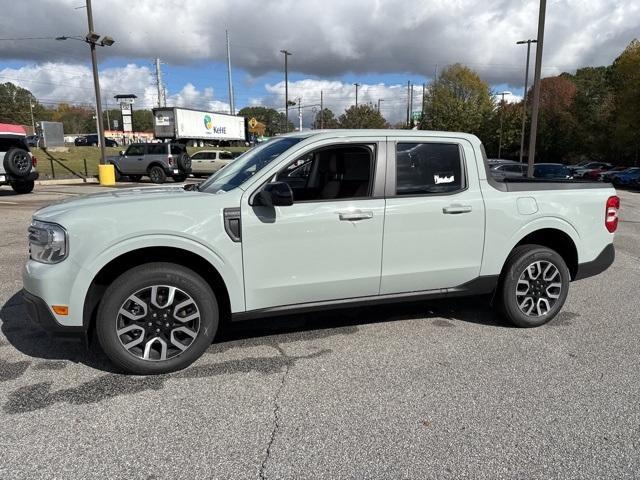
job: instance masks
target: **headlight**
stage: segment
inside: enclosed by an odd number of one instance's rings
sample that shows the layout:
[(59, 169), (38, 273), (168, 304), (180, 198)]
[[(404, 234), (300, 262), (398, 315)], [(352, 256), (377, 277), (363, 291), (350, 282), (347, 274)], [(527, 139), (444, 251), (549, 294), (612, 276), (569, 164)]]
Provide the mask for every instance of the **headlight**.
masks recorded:
[(29, 229), (29, 240), (30, 258), (36, 261), (48, 264), (54, 264), (63, 261), (68, 255), (68, 236), (66, 231), (62, 226), (51, 223), (33, 220)]

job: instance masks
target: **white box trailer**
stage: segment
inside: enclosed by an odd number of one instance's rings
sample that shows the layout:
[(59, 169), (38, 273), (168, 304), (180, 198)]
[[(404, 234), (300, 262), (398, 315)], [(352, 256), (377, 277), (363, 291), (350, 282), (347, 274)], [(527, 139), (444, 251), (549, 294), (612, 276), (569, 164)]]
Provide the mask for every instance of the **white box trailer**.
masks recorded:
[(247, 137), (247, 122), (245, 117), (177, 107), (163, 107), (153, 109), (154, 119), (154, 136), (159, 139), (170, 139), (178, 141), (193, 142), (193, 144), (202, 144), (206, 142), (245, 142)]

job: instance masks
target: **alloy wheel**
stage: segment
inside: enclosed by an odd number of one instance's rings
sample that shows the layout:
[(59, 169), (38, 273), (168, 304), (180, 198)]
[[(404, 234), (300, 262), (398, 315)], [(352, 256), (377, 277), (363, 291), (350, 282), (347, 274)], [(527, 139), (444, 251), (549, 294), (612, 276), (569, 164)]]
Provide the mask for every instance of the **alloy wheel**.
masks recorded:
[(547, 261), (536, 261), (527, 266), (519, 277), (516, 287), (516, 301), (521, 312), (528, 316), (535, 317), (543, 316), (549, 313), (553, 308), (562, 293), (562, 280), (559, 269), (552, 263)]
[(128, 297), (121, 306), (118, 312), (116, 320), (116, 333), (121, 344), (129, 353), (140, 359), (152, 361), (162, 361), (172, 359), (189, 349), (197, 337), (200, 329), (200, 311), (196, 303), (190, 295), (177, 287), (165, 285), (153, 285), (137, 291)]

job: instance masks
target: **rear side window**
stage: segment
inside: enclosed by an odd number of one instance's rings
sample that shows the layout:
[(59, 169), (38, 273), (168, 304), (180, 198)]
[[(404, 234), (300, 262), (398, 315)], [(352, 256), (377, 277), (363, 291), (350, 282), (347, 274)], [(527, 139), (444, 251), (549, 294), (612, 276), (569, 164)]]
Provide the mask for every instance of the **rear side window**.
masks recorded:
[(230, 152), (220, 152), (219, 157), (220, 159), (225, 160), (230, 160), (234, 158), (232, 153)]
[(173, 154), (177, 154), (179, 155), (185, 153), (186, 150), (184, 146), (180, 144), (170, 144), (170, 152)]
[(411, 195), (426, 194), (449, 193), (462, 190), (464, 183), (462, 163), (459, 146), (455, 144), (439, 143), (398, 143), (396, 150), (396, 195)]
[(166, 145), (162, 144), (148, 144), (147, 147), (148, 154), (153, 155), (160, 155), (167, 154), (167, 150)]

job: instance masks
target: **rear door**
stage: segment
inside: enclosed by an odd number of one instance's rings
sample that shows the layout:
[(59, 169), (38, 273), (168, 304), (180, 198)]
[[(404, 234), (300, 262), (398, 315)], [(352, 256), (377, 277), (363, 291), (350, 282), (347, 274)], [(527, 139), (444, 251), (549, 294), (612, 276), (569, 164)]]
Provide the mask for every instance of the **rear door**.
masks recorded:
[(459, 286), (478, 277), (481, 265), (484, 241), (484, 204), (481, 194), (472, 145), (465, 140), (452, 138), (416, 138), (396, 138), (388, 143), (387, 181), (385, 189), (386, 203), (381, 286), (380, 295), (429, 290)]

